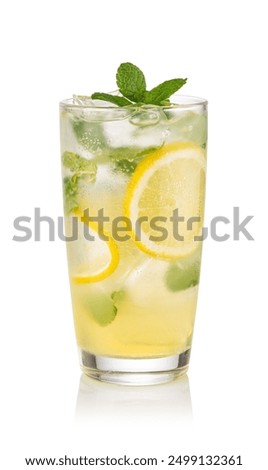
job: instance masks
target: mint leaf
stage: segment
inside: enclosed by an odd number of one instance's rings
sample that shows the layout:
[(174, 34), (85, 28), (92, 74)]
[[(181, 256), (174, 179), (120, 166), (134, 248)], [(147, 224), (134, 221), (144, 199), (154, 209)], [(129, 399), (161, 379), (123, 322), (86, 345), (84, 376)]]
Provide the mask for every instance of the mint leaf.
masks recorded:
[(121, 64), (118, 69), (116, 75), (116, 79), (118, 88), (122, 95), (132, 101), (137, 103), (142, 102), (146, 89), (146, 83), (144, 75), (142, 71), (138, 67), (131, 63), (127, 62)]
[(78, 192), (78, 179), (75, 177), (65, 177), (63, 181), (64, 204), (65, 211), (68, 215), (69, 214), (74, 210), (78, 208), (77, 196)]
[(176, 263), (172, 263), (170, 264), (165, 276), (165, 282), (168, 289), (173, 292), (177, 292), (188, 288), (197, 285), (199, 281), (200, 269), (200, 251), (197, 258), (196, 254), (189, 257)]
[(115, 291), (110, 295), (100, 292), (95, 294), (91, 294), (85, 301), (85, 307), (90, 315), (92, 316), (96, 323), (97, 323), (101, 326), (106, 326), (110, 324), (114, 320), (116, 316), (118, 311), (118, 307), (121, 301), (125, 298), (126, 293), (123, 289), (118, 291)]
[(158, 146), (152, 146), (150, 147), (143, 148), (139, 147), (122, 147), (112, 148), (108, 149), (107, 154), (108, 157), (115, 161), (126, 160), (132, 161), (146, 155), (146, 154), (151, 153), (158, 149), (160, 147)]
[(64, 166), (70, 170), (74, 174), (71, 176), (65, 177), (63, 181), (64, 205), (65, 211), (68, 215), (70, 213), (79, 207), (77, 200), (78, 195), (79, 191), (79, 183), (81, 178), (86, 178), (90, 182), (94, 182), (96, 178), (97, 167), (92, 161), (88, 160), (73, 152), (65, 151), (62, 155), (62, 162)]
[(135, 65), (129, 62), (125, 62), (118, 67), (116, 75), (116, 80), (119, 90), (123, 96), (118, 96), (110, 94), (97, 92), (90, 96), (93, 99), (98, 99), (108, 101), (119, 106), (127, 106), (135, 104), (139, 106), (143, 104), (148, 104), (164, 106), (169, 106), (170, 102), (169, 97), (178, 90), (186, 83), (187, 79), (178, 78), (165, 81), (156, 87), (149, 91), (146, 91), (146, 81), (143, 72)]
[(113, 149), (109, 149), (107, 154), (108, 158), (115, 162), (116, 167), (115, 168), (116, 171), (120, 171), (128, 174), (132, 174), (135, 170), (142, 157), (158, 149), (160, 147), (149, 147), (142, 149), (139, 147), (121, 147)]
[(98, 324), (102, 326), (106, 326), (112, 322), (115, 318), (117, 313), (117, 308), (114, 304), (113, 300), (106, 294), (98, 293), (99, 294), (91, 295), (87, 300), (85, 306), (94, 319)]
[(107, 157), (114, 161), (126, 160), (133, 161), (136, 157), (140, 149), (141, 148), (133, 147), (118, 147), (116, 148), (110, 148), (107, 152)]
[(126, 296), (126, 292), (125, 290), (121, 290), (119, 291), (114, 291), (111, 295), (111, 297), (115, 305), (116, 305), (122, 301), (125, 297)]
[(75, 153), (67, 151), (65, 151), (62, 156), (62, 161), (64, 166), (68, 168), (73, 172), (76, 173), (76, 177), (86, 174), (90, 181), (94, 181), (95, 180), (97, 168), (95, 163), (94, 163), (90, 160), (85, 159), (87, 158), (82, 157)]
[(179, 78), (178, 79), (174, 79), (168, 80), (162, 83), (151, 90), (146, 92), (143, 98), (144, 98), (144, 103), (147, 104), (151, 104), (160, 105), (166, 100), (173, 94), (177, 91), (186, 83), (187, 79), (183, 79)]
[(120, 172), (126, 173), (130, 175), (134, 172), (136, 168), (138, 163), (134, 161), (130, 161), (125, 159), (122, 159), (117, 162), (116, 161), (116, 166), (115, 170), (118, 171), (122, 171)]
[(155, 151), (161, 147), (162, 146), (150, 146), (152, 147), (147, 147), (143, 149), (138, 151), (137, 155), (138, 159), (140, 157), (142, 157), (148, 154), (149, 153), (155, 152)]
[(101, 124), (97, 122), (88, 122), (82, 119), (74, 119), (72, 126), (77, 140), (80, 145), (84, 148), (92, 153), (96, 153), (103, 150), (107, 146), (106, 141), (103, 132)]
[(194, 286), (198, 284), (198, 279), (197, 275), (195, 271), (191, 272), (184, 272), (183, 268), (176, 264), (172, 264), (169, 268), (166, 274), (165, 280), (167, 286), (169, 290), (175, 292), (183, 290)]
[(110, 102), (119, 106), (125, 106), (132, 105), (132, 103), (130, 101), (123, 97), (100, 92), (96, 92), (91, 95), (91, 99), (97, 99), (105, 101)]

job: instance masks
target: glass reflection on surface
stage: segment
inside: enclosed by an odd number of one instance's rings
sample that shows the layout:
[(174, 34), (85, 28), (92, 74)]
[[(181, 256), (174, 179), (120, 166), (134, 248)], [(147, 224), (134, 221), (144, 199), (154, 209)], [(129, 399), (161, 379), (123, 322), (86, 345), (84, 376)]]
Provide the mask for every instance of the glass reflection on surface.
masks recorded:
[(131, 386), (114, 385), (100, 382), (92, 379), (82, 374), (80, 381), (76, 405), (75, 422), (74, 424), (80, 426), (95, 423), (108, 425), (110, 424), (124, 424), (131, 421), (132, 425), (136, 423), (140, 425), (142, 423), (150, 426), (155, 419), (161, 422), (167, 422), (171, 425), (184, 424), (191, 424), (192, 420), (192, 410), (189, 383), (189, 378), (185, 376), (175, 381), (160, 385), (135, 387)]

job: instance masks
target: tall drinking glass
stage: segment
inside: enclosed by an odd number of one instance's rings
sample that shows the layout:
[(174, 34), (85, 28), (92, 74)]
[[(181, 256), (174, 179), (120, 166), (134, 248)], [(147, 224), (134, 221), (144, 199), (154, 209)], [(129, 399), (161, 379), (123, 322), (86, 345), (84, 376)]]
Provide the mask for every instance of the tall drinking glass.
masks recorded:
[(142, 106), (118, 107), (79, 96), (60, 102), (61, 142), (63, 184), (68, 261), (75, 328), (82, 370), (89, 376), (108, 382), (140, 385), (165, 382), (185, 373), (189, 363), (197, 300), (201, 256), (205, 185), (207, 126), (207, 104), (204, 99), (176, 95), (171, 106)]

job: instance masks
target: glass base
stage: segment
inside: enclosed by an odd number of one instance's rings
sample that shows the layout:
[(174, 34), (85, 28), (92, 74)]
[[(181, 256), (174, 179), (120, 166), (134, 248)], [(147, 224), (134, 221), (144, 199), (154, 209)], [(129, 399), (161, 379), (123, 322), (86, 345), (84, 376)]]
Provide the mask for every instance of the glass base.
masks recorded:
[(81, 366), (82, 370), (87, 376), (101, 381), (115, 384), (130, 385), (149, 385), (166, 383), (175, 379), (187, 373), (190, 356), (190, 348), (188, 350), (180, 354), (159, 358), (146, 358), (142, 359), (122, 358), (116, 358), (105, 356), (96, 356), (84, 350), (80, 350)]

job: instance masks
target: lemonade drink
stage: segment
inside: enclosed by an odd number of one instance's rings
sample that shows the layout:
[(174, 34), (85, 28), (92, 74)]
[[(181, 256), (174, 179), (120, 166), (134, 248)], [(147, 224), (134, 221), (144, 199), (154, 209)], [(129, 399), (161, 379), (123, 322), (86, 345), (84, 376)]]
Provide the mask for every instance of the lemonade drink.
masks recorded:
[(188, 364), (194, 324), (199, 280), (205, 182), (207, 118), (205, 100), (181, 96), (174, 99), (178, 103), (171, 106), (132, 106), (124, 108), (85, 98), (75, 98), (61, 103), (61, 142), (66, 234), (73, 240), (67, 242), (69, 269), (75, 327), (83, 371), (103, 380), (128, 383), (144, 383), (144, 376), (150, 374), (150, 381), (160, 382), (185, 372)]

